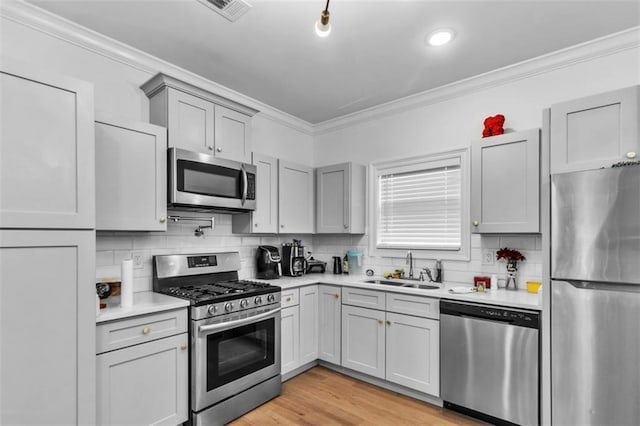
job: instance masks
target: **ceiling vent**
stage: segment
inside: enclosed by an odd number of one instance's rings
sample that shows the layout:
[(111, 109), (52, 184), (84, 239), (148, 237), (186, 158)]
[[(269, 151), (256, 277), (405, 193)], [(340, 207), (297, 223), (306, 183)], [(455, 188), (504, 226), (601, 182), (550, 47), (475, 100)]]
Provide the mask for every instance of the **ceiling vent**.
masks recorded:
[(242, 0), (198, 0), (198, 1), (221, 15), (230, 21), (235, 21), (244, 14), (251, 8), (251, 5)]

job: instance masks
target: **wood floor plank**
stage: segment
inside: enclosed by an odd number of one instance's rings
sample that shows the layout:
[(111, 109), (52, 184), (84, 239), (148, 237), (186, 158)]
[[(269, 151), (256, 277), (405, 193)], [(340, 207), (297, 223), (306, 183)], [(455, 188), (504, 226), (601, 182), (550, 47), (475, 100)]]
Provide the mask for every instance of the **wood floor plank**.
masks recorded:
[(313, 426), (318, 425), (432, 425), (451, 426), (484, 425), (485, 423), (446, 409), (402, 395), (358, 380), (323, 367), (318, 366), (284, 383), (281, 395), (230, 423), (231, 426), (305, 425)]

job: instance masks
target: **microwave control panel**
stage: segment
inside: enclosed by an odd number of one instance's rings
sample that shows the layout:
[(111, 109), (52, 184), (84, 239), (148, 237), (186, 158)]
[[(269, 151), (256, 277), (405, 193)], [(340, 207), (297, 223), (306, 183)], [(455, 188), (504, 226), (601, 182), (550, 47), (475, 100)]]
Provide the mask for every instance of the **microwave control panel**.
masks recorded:
[(251, 200), (255, 200), (256, 197), (255, 192), (255, 181), (256, 175), (248, 172), (247, 177), (247, 199)]

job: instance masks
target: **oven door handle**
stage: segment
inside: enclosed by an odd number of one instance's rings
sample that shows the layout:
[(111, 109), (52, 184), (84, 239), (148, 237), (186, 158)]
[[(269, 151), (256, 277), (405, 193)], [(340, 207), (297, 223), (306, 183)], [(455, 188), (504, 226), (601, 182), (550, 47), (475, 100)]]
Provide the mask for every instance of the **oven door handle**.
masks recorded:
[(236, 327), (252, 323), (263, 319), (273, 315), (281, 311), (281, 307), (276, 309), (243, 319), (232, 321), (207, 325), (203, 325), (199, 326), (199, 331), (202, 332), (218, 331), (222, 330)]

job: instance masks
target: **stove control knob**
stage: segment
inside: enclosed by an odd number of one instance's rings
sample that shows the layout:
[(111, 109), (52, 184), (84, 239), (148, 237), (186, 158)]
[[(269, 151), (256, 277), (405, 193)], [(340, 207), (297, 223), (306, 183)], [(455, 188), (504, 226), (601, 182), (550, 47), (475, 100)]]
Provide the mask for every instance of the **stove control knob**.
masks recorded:
[(275, 298), (273, 294), (269, 294), (271, 295), (268, 295), (267, 300), (269, 302), (274, 302), (275, 300)]
[(262, 298), (260, 296), (256, 296), (258, 297), (255, 297), (254, 302), (255, 305), (260, 305), (262, 302)]
[(243, 299), (240, 303), (240, 307), (242, 308), (246, 308), (248, 306), (249, 302), (245, 299)]
[(233, 304), (232, 302), (228, 302), (224, 304), (225, 311), (229, 312), (233, 310)]
[(217, 311), (217, 307), (214, 305), (210, 305), (208, 308), (208, 313), (212, 315)]

